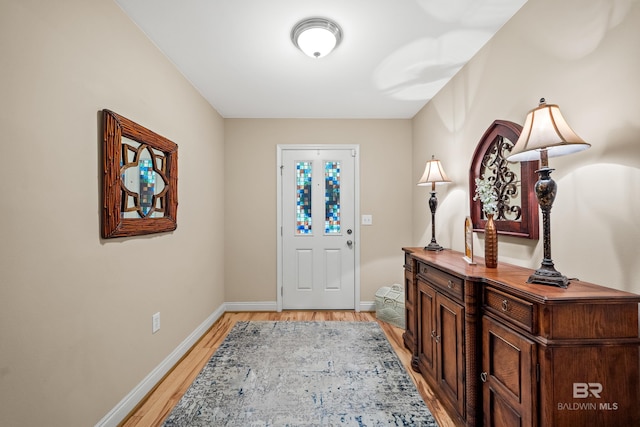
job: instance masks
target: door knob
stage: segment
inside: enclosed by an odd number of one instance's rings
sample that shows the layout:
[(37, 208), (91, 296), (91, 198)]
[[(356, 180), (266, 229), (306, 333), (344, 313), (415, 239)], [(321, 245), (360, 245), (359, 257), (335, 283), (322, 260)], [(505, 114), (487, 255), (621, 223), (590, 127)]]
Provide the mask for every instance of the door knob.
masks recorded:
[(352, 240), (348, 240), (347, 243), (347, 244), (350, 248), (353, 244)]

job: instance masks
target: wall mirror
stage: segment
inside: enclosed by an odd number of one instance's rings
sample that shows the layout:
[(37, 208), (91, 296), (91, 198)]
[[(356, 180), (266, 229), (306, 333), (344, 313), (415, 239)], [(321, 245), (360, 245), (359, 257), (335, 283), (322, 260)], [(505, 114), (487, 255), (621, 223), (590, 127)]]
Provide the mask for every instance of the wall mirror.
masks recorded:
[(163, 232), (175, 230), (177, 226), (177, 144), (124, 117), (109, 110), (103, 110), (103, 192), (102, 237), (107, 238), (131, 236)]
[(473, 200), (475, 193), (475, 179), (480, 177), (489, 178), (493, 181), (495, 190), (498, 197), (498, 212), (494, 217), (499, 234), (538, 240), (539, 234), (538, 203), (535, 195), (534, 186), (537, 179), (536, 171), (539, 167), (539, 161), (512, 163), (506, 161), (522, 130), (521, 126), (510, 121), (496, 120), (486, 131), (480, 140), (473, 155), (469, 176), (471, 218), (474, 232), (484, 232), (486, 221), (480, 201)]

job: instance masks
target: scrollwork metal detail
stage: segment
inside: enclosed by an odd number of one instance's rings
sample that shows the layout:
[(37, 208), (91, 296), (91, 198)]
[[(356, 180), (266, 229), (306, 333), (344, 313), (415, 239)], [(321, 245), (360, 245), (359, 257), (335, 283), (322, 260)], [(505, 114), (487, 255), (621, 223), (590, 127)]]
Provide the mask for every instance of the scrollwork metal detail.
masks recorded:
[(495, 139), (483, 157), (482, 162), (482, 175), (493, 183), (498, 198), (497, 203), (498, 210), (494, 220), (507, 220), (520, 221), (522, 214), (522, 208), (519, 195), (520, 193), (519, 189), (520, 181), (518, 175), (511, 169), (506, 159), (514, 146), (515, 143), (504, 137), (499, 135)]

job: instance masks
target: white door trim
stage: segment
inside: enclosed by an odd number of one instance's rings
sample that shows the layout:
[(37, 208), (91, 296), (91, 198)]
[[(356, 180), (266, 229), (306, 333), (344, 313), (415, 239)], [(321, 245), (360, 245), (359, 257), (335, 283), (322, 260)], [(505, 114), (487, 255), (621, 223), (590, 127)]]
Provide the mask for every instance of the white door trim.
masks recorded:
[(355, 312), (360, 312), (360, 208), (360, 176), (359, 172), (360, 154), (359, 145), (355, 144), (279, 144), (277, 147), (277, 165), (276, 169), (277, 181), (277, 226), (276, 230), (277, 238), (277, 311), (281, 312), (283, 308), (282, 294), (283, 292), (283, 244), (282, 229), (283, 225), (282, 218), (282, 177), (281, 173), (282, 159), (282, 152), (285, 150), (300, 150), (307, 149), (330, 150), (355, 150), (356, 154), (354, 168), (355, 181), (354, 220), (355, 236), (354, 241), (355, 258), (354, 297)]

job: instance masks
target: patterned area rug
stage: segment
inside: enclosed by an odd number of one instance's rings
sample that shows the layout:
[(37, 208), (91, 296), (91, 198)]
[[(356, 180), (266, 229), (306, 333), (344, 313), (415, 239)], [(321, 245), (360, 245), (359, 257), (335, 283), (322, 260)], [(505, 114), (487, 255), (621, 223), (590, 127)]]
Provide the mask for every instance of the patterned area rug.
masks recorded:
[(165, 421), (164, 427), (229, 426), (430, 426), (438, 426), (377, 322), (338, 322), (252, 321), (237, 323)]

